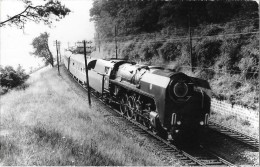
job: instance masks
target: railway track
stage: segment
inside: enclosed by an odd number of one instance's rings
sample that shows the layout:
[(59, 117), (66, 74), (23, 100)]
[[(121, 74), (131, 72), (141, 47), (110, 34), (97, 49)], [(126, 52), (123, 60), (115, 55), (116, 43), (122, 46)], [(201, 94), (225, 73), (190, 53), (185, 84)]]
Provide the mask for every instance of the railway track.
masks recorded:
[[(193, 150), (189, 150), (185, 151), (178, 148), (167, 140), (163, 139), (155, 134), (147, 127), (133, 120), (128, 118), (120, 113), (118, 110), (104, 102), (104, 99), (98, 97), (95, 93), (91, 92), (92, 96), (93, 96), (98, 100), (111, 109), (110, 113), (113, 112), (112, 114), (116, 114), (118, 117), (119, 115), (123, 118), (130, 122), (132, 126), (141, 133), (146, 134), (148, 134), (156, 143), (157, 144), (167, 152), (168, 152), (172, 154), (176, 157), (182, 162), (183, 162), (183, 165), (194, 166), (212, 166), (221, 165), (230, 166), (234, 166), (234, 164), (233, 164), (211, 152), (201, 146), (197, 147), (195, 151)], [(81, 84), (71, 75), (75, 82), (76, 81), (85, 91), (89, 91)]]
[[(197, 148), (195, 152), (193, 151), (186, 151), (178, 149), (175, 145), (172, 144), (168, 141), (156, 135), (148, 128), (137, 122), (130, 119), (125, 116), (120, 114), (118, 110), (116, 110), (110, 106), (109, 107), (110, 109), (114, 111), (125, 119), (130, 122), (135, 126), (139, 128), (138, 130), (140, 133), (140, 130), (148, 134), (155, 139), (155, 142), (162, 147), (165, 151), (173, 154), (186, 165), (191, 166), (202, 166), (221, 165), (229, 165), (227, 166), (233, 165), (233, 164), (221, 158), (213, 153), (208, 151), (201, 146)], [(104, 102), (103, 103), (106, 105)]]
[(224, 126), (217, 123), (213, 121), (209, 121), (209, 127), (214, 130), (232, 138), (245, 144), (246, 144), (256, 150), (259, 150), (259, 141), (253, 137), (246, 135), (236, 130), (229, 127)]

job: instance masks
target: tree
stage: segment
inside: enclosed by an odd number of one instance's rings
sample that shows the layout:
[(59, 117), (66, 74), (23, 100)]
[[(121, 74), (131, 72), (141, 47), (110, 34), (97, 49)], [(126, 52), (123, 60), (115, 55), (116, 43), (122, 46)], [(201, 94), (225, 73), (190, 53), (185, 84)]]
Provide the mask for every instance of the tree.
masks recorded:
[(39, 57), (44, 58), (46, 64), (51, 64), (53, 68), (54, 64), (53, 56), (49, 48), (48, 42), (49, 34), (46, 32), (43, 33), (41, 33), (40, 36), (37, 37), (33, 39), (32, 45), (34, 49), (34, 53), (33, 51), (31, 54), (36, 56)]
[(25, 71), (20, 64), (15, 71), (14, 68), (12, 66), (8, 66), (4, 67), (0, 66), (0, 86), (2, 87), (13, 88), (23, 84), (29, 76), (25, 73)]
[(8, 16), (7, 20), (3, 21), (0, 22), (0, 27), (2, 27), (8, 24), (8, 25), (12, 25), (13, 24), (17, 26), (22, 29), (27, 21), (32, 21), (37, 23), (42, 22), (43, 22), (49, 26), (52, 22), (53, 18), (50, 16), (52, 15), (56, 16), (56, 21), (58, 21), (67, 15), (70, 11), (70, 9), (69, 9), (63, 5), (57, 0), (49, 0), (43, 5), (33, 5), (32, 1), (28, 0), (21, 0), (25, 5), (25, 9), (21, 12), (16, 15), (12, 16), (13, 17)]

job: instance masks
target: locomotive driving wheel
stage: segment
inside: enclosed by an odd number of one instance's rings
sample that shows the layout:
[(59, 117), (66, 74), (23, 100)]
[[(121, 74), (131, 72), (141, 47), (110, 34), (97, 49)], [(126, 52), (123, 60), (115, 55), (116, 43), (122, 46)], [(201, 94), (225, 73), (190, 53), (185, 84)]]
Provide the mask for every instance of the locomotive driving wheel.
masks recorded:
[(150, 128), (149, 114), (151, 111), (151, 106), (150, 108), (151, 105), (150, 104), (146, 104), (146, 106), (142, 115), (143, 115), (141, 122), (143, 125), (149, 128)]
[(128, 109), (127, 113), (126, 113), (128, 118), (131, 119), (132, 119), (133, 115), (133, 110), (134, 110), (133, 106), (134, 100), (132, 96), (129, 96), (128, 98), (127, 105)]
[[(146, 118), (142, 118), (141, 123), (145, 126), (149, 128), (150, 124), (148, 119), (145, 117), (149, 117), (147, 116), (144, 117)], [(146, 115), (148, 114), (143, 114)]]
[(132, 96), (131, 96), (127, 99), (129, 99), (128, 104), (128, 109), (127, 116), (128, 118), (136, 120), (137, 116), (136, 115), (136, 99), (134, 95)]
[(135, 104), (135, 115), (134, 119), (138, 122), (140, 122), (141, 118), (141, 116), (140, 116), (142, 112), (142, 102), (140, 100), (140, 95), (135, 101), (134, 106)]
[(120, 112), (122, 115), (126, 115), (128, 111), (128, 106), (127, 105), (128, 101), (128, 97), (126, 95), (122, 95), (120, 99)]

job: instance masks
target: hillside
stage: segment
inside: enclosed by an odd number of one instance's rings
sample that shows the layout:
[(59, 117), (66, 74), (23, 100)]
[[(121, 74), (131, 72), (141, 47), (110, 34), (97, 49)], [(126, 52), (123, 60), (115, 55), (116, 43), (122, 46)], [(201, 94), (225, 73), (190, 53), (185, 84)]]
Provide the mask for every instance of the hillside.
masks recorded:
[[(117, 53), (119, 57), (144, 64), (157, 65), (163, 66), (169, 68), (176, 68), (190, 75), (206, 79), (210, 82), (213, 92), (214, 97), (221, 100), (226, 100), (233, 104), (238, 104), (255, 109), (259, 108), (258, 96), (259, 66), (259, 27), (258, 4), (255, 2), (245, 2), (240, 1), (232, 2), (221, 1), (215, 2), (176, 2), (154, 1), (133, 1), (121, 2), (114, 0), (108, 1), (94, 1), (93, 7), (90, 11), (91, 16), (96, 26), (96, 55), (103, 57), (115, 57), (115, 41), (117, 41)], [(195, 69), (191, 73), (191, 63)], [(189, 34), (191, 34), (191, 40), (190, 46)]]
[[(113, 126), (108, 120), (114, 118), (94, 99), (92, 99), (92, 107), (90, 108), (85, 98), (87, 95), (72, 82), (70, 76), (65, 72), (65, 68), (61, 68), (61, 77), (57, 73), (57, 68), (43, 68), (35, 73), (34, 72), (26, 83), (30, 86), (23, 90), (12, 90), (1, 96), (0, 125), (0, 166), (31, 166), (35, 165), (44, 166), (108, 166), (139, 165), (143, 166), (147, 165), (151, 166), (168, 165), (155, 155), (155, 151), (148, 150), (149, 141), (140, 136), (132, 135), (130, 129), (119, 131), (117, 127)], [(180, 164), (175, 160), (175, 164)], [(123, 124), (120, 125), (123, 129)]]

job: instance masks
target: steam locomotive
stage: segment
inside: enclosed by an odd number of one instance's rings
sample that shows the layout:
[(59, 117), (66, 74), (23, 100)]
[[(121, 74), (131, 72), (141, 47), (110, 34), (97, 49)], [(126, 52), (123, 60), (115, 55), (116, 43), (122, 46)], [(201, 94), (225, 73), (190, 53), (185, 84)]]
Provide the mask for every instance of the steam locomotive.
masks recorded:
[[(115, 103), (121, 113), (131, 119), (133, 119), (148, 127), (154, 132), (168, 139), (172, 139), (176, 140), (183, 137), (196, 138), (202, 133), (207, 126), (210, 112), (211, 98), (211, 90), (208, 82), (201, 79), (188, 76), (186, 74), (170, 69), (165, 69), (161, 67), (141, 65), (123, 60), (114, 59), (106, 60), (87, 57), (87, 64), (89, 79), (89, 85), (96, 93), (100, 94), (111, 102)], [(69, 71), (80, 83), (85, 84), (86, 80), (85, 72), (84, 55), (78, 54), (66, 54), (65, 57), (64, 64)]]

